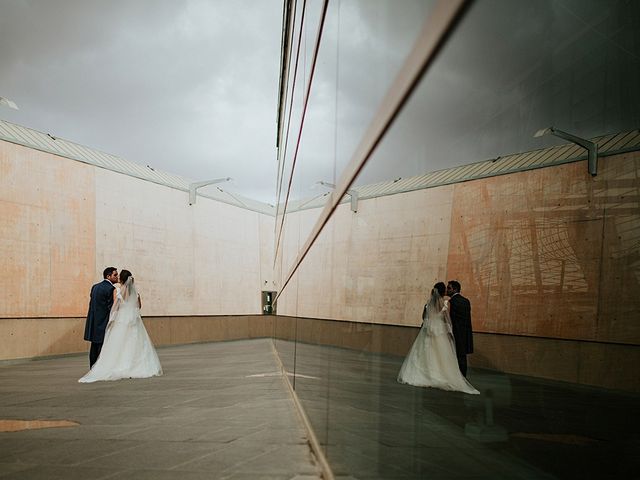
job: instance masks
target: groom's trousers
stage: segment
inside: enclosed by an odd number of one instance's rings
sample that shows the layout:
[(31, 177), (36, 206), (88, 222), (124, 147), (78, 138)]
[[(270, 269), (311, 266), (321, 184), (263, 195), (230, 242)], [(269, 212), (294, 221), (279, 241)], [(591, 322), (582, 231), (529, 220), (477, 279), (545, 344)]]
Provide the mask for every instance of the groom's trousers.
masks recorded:
[(466, 378), (467, 374), (467, 356), (465, 355), (457, 355), (457, 359), (459, 366), (459, 368), (463, 376)]
[(97, 360), (100, 354), (103, 343), (99, 343), (91, 342), (91, 346), (89, 354), (90, 360), (90, 368), (92, 367)]

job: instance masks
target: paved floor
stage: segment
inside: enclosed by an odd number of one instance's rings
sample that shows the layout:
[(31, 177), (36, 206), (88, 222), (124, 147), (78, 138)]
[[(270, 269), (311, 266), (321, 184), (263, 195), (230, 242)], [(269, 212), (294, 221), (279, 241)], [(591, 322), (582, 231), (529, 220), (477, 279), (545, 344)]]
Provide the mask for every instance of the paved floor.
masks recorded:
[[(0, 479), (177, 479), (319, 479), (319, 470), (288, 392), (279, 374), (271, 340), (261, 339), (164, 348), (158, 351), (165, 373), (164, 377), (80, 385), (77, 380), (87, 369), (86, 355), (0, 366), (0, 431), (6, 420), (52, 420), (77, 422), (76, 426), (0, 432)], [(297, 375), (291, 378), (337, 480), (412, 479), (471, 479), (640, 478), (640, 396), (493, 372), (471, 370), (469, 379), (483, 394), (478, 396), (400, 385), (394, 380), (403, 358), (276, 340), (275, 344), (286, 367)]]
[(0, 479), (152, 479), (156, 480), (239, 479), (319, 479), (319, 470), (308, 445), (305, 433), (282, 378), (276, 374), (278, 367), (270, 339), (259, 339), (164, 348), (157, 350), (165, 372), (163, 377), (79, 385), (76, 380), (87, 370), (87, 356), (77, 356), (0, 366), (0, 419), (33, 420), (67, 420), (78, 422), (78, 426), (0, 432)]
[(472, 369), (468, 378), (482, 393), (478, 396), (398, 384), (395, 380), (403, 359), (395, 356), (370, 354), (351, 350), (275, 340), (276, 346), (286, 367), (295, 373), (296, 391), (336, 477), (362, 480), (475, 479), (621, 479), (640, 478), (640, 395), (632, 394), (508, 374)]

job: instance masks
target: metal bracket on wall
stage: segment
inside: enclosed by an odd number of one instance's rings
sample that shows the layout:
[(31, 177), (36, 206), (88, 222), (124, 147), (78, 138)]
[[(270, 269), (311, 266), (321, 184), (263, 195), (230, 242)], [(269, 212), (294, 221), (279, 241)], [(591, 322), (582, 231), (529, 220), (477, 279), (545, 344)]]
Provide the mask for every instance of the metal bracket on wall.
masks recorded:
[(189, 205), (192, 205), (196, 203), (196, 191), (200, 188), (209, 185), (213, 184), (220, 183), (232, 180), (230, 176), (217, 179), (204, 181), (191, 183), (189, 186)]
[(548, 127), (537, 131), (534, 135), (534, 137), (540, 137), (549, 134), (562, 138), (576, 144), (584, 148), (588, 151), (588, 171), (593, 176), (597, 175), (598, 145), (593, 142), (552, 127)]
[[(346, 194), (350, 196), (351, 201), (350, 206), (352, 212), (357, 213), (358, 204), (358, 200), (359, 196), (357, 191), (352, 189), (347, 189)], [(319, 181), (318, 184), (334, 189), (337, 188), (335, 184), (323, 181)]]

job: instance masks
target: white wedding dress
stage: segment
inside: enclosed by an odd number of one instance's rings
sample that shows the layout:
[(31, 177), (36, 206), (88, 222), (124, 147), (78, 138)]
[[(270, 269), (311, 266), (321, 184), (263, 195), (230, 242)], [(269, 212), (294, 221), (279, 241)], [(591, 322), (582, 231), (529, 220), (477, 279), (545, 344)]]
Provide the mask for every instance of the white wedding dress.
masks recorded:
[(142, 321), (138, 304), (138, 296), (131, 276), (117, 293), (116, 300), (112, 308), (106, 330), (102, 349), (99, 358), (88, 373), (79, 379), (79, 383), (89, 383), (97, 381), (114, 380), (125, 378), (144, 378), (162, 375), (162, 369), (159, 359)]
[(479, 394), (480, 392), (473, 387), (460, 372), (457, 360), (450, 322), (446, 302), (439, 312), (431, 301), (427, 306), (425, 317), (419, 333), (403, 363), (397, 378), (398, 382), (417, 386), (438, 388), (444, 390), (458, 391), (470, 394)]

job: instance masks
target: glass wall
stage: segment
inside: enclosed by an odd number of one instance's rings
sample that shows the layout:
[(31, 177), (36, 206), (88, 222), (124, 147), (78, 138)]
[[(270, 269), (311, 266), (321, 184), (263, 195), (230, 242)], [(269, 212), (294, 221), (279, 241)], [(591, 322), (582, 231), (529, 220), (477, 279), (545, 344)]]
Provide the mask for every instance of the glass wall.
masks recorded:
[[(450, 2), (333, 1), (291, 2), (290, 40), (280, 121), (278, 214), (276, 224), (277, 313), (273, 337), (278, 354), (335, 476), (358, 478), (632, 478), (639, 467), (638, 417), (640, 314), (640, 156), (640, 30), (640, 3), (620, 1), (502, 1)], [(396, 376), (420, 332), (423, 309), (436, 282), (457, 279), (472, 306), (474, 348), (467, 379), (481, 394), (475, 395), (399, 383)], [(417, 56), (429, 59), (428, 35), (442, 35), (441, 49), (422, 71), (417, 83), (388, 129), (375, 130), (402, 85), (395, 80), (409, 74)], [(588, 172), (587, 150), (555, 134), (534, 135), (547, 127), (596, 143), (600, 152), (595, 177)], [(362, 147), (376, 130), (380, 135), (371, 155), (362, 155)], [(347, 192), (334, 209), (334, 191), (344, 187)], [(359, 160), (366, 161), (353, 182), (348, 180)]]

